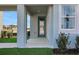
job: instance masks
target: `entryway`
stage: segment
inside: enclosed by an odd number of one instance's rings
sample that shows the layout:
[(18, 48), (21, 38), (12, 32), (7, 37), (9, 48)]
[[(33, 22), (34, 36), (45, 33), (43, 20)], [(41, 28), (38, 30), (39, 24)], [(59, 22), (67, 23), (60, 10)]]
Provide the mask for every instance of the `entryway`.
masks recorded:
[(38, 37), (46, 37), (46, 17), (44, 16), (38, 16)]

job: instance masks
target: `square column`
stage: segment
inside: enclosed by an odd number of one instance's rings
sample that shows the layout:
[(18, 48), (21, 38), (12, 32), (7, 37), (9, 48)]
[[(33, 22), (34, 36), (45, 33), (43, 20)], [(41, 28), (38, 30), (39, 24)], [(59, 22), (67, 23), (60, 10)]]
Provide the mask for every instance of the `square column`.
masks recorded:
[(59, 28), (60, 30), (59, 25), (60, 27), (59, 22), (59, 12), (60, 14), (59, 9), (59, 5), (53, 5), (53, 39), (52, 37), (53, 41), (52, 39), (53, 48), (58, 48), (57, 44), (56, 39), (58, 39), (59, 33)]
[(57, 48), (56, 38), (57, 39), (58, 38), (59, 26), (59, 12), (58, 5), (52, 5), (54, 6), (49, 6), (48, 15), (48, 29), (47, 34), (48, 32), (47, 36), (49, 43), (49, 47), (52, 48)]
[(53, 36), (53, 6), (49, 6), (48, 10), (47, 19), (48, 23), (47, 21), (47, 36), (49, 44), (50, 49), (52, 46), (53, 48), (53, 41), (52, 43), (53, 39), (52, 40)]
[(26, 12), (25, 8), (23, 4), (19, 4), (18, 6), (17, 4), (17, 18), (18, 16), (17, 20), (18, 18), (17, 23), (17, 44), (18, 48), (25, 48), (26, 46), (27, 41), (26, 43), (27, 40), (27, 34), (26, 36), (27, 30), (26, 32), (27, 28), (27, 21), (26, 17), (27, 19)]

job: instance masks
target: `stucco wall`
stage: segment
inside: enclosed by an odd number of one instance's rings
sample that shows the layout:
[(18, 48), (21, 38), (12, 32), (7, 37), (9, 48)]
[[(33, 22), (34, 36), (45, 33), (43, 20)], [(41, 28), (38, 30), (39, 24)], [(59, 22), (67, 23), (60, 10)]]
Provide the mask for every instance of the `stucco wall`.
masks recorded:
[(1, 36), (1, 31), (3, 26), (1, 25), (3, 25), (2, 20), (3, 22), (3, 13), (4, 12), (0, 11), (0, 38)]
[(60, 26), (60, 20), (61, 20), (59, 16), (60, 16), (59, 5), (52, 5), (54, 6), (49, 6), (47, 17), (47, 36), (49, 43), (49, 47), (54, 48), (58, 48), (57, 45), (56, 40), (58, 37), (61, 31), (62, 32), (67, 34), (70, 33), (69, 37), (69, 41), (71, 41), (71, 43), (69, 47), (70, 48), (74, 48), (75, 46), (75, 39), (78, 34), (79, 36), (79, 15), (78, 17), (79, 13), (79, 10), (78, 12), (79, 8), (79, 4), (77, 7), (77, 11), (76, 24), (76, 29), (74, 30), (70, 29), (72, 30), (61, 30), (60, 28), (61, 24)]
[[(59, 28), (59, 33), (62, 32), (66, 33), (67, 35), (69, 33), (70, 34), (69, 37), (69, 41), (71, 41), (71, 45), (70, 43), (69, 48), (75, 48), (75, 43), (76, 39), (75, 41), (77, 35), (79, 35), (79, 5), (75, 5), (76, 7), (76, 13), (75, 24), (75, 28), (73, 29), (64, 29), (66, 30)], [(59, 16), (59, 18), (59, 22), (61, 19)], [(62, 22), (60, 22), (60, 23), (61, 23)], [(59, 25), (60, 27), (60, 24)]]
[[(71, 41), (71, 44), (69, 45), (69, 48), (75, 48), (75, 40), (77, 35), (79, 35), (79, 5), (76, 5), (76, 21), (75, 21), (75, 29), (64, 29), (64, 30), (60, 28), (61, 25), (59, 24), (62, 23), (60, 22), (61, 18), (60, 18), (60, 11), (59, 11), (60, 5), (54, 5), (50, 7), (48, 12), (48, 18), (49, 20), (47, 20), (48, 21), (48, 24), (50, 24), (51, 23), (52, 26), (51, 26), (52, 27), (51, 30), (49, 29), (50, 28), (50, 25), (48, 25), (48, 32), (51, 31), (50, 33), (47, 34), (50, 35), (50, 36), (48, 36), (48, 39), (49, 39), (49, 44), (52, 48), (59, 48), (57, 46), (56, 40), (57, 39), (60, 32), (65, 33), (67, 34), (70, 33), (70, 35), (69, 35), (69, 41)], [(53, 8), (53, 9), (52, 9)], [(51, 9), (51, 10), (50, 10)], [(52, 11), (51, 10), (52, 10)], [(51, 11), (51, 12), (50, 12)], [(52, 13), (52, 14), (51, 13)], [(51, 15), (52, 15), (52, 16)], [(50, 16), (51, 16), (51, 17)], [(52, 22), (52, 23), (51, 22)], [(51, 37), (50, 37), (51, 36)]]

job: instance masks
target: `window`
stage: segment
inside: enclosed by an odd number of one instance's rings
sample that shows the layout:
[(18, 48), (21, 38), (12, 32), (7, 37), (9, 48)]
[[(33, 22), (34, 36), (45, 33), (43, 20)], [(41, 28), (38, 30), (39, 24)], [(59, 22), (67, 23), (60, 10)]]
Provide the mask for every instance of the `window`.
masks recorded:
[(76, 11), (75, 13), (76, 9), (75, 11), (75, 5), (62, 5), (61, 8), (61, 28), (64, 29), (74, 29), (75, 27), (75, 19), (76, 13), (75, 15)]

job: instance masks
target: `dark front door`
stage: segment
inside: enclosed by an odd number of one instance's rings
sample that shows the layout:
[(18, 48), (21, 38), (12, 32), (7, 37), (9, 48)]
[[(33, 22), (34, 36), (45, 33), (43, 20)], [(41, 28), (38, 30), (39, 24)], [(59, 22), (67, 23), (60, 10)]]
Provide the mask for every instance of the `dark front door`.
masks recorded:
[(46, 35), (46, 17), (44, 16), (39, 16), (38, 19), (38, 37), (45, 37)]

